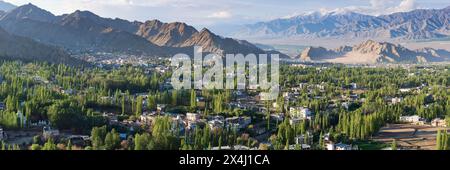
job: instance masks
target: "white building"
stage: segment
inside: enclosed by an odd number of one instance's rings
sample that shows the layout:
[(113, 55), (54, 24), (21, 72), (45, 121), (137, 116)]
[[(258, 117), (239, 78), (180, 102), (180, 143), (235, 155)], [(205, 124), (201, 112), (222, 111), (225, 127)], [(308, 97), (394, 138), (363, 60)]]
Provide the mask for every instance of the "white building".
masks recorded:
[(196, 113), (187, 113), (186, 115), (186, 119), (191, 122), (195, 122), (199, 120), (200, 118), (200, 114)]
[(399, 120), (400, 122), (405, 123), (418, 123), (423, 119), (419, 116), (416, 115), (412, 116), (401, 116)]
[(289, 150), (299, 150), (297, 149), (306, 150), (311, 150), (311, 145), (305, 144), (296, 144), (294, 145), (289, 145)]
[(403, 93), (407, 93), (412, 91), (412, 89), (408, 88), (403, 88), (398, 90)]
[(356, 83), (352, 83), (350, 84), (351, 88), (352, 89), (357, 89), (358, 87)]
[(394, 97), (396, 98), (392, 98), (391, 101), (392, 104), (396, 104), (401, 103), (403, 99), (398, 97)]
[(437, 119), (433, 119), (431, 122), (431, 125), (435, 127), (447, 127), (447, 123), (446, 120), (438, 118), (435, 118)]
[(353, 150), (353, 149), (352, 145), (349, 145), (341, 143), (336, 144), (332, 143), (327, 143), (326, 145), (326, 149), (329, 150)]
[(335, 147), (334, 143), (326, 143), (326, 150), (335, 150)]
[(290, 116), (293, 118), (299, 118), (303, 120), (307, 119), (310, 120), (312, 119), (312, 113), (308, 108), (300, 107), (291, 107), (290, 110)]

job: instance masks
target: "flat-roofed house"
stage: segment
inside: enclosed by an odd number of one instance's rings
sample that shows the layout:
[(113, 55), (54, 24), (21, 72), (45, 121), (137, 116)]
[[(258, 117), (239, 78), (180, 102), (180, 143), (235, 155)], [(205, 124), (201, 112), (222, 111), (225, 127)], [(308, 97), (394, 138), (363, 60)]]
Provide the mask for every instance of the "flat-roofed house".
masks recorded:
[(437, 119), (433, 119), (431, 122), (431, 125), (435, 127), (447, 127), (447, 123), (445, 119), (435, 118)]
[(291, 107), (290, 109), (290, 113), (291, 117), (295, 117), (303, 119), (311, 119), (312, 117), (312, 113), (308, 108), (300, 107)]
[(422, 118), (420, 116), (416, 115), (412, 116), (401, 116), (399, 120), (401, 121), (399, 122), (408, 123), (416, 123), (420, 121), (421, 121)]

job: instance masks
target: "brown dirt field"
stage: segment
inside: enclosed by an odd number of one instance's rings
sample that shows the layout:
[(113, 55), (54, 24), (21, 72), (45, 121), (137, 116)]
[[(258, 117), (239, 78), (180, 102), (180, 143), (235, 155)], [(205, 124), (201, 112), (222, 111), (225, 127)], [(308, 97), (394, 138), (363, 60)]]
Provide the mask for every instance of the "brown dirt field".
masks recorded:
[(397, 124), (391, 124), (381, 129), (377, 136), (375, 136), (372, 140), (389, 144), (395, 139), (397, 140), (398, 147), (402, 149), (413, 150), (435, 150), (436, 144), (436, 139), (437, 131), (441, 129), (447, 129), (445, 128), (435, 127), (424, 125)]

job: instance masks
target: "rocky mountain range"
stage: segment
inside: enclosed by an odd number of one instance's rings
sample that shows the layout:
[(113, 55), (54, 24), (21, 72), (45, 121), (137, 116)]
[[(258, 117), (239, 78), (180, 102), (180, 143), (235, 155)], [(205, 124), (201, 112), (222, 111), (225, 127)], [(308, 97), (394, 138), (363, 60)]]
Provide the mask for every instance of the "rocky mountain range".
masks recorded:
[(300, 56), (298, 56), (302, 61), (315, 62), (325, 62), (349, 64), (365, 64), (388, 63), (415, 63), (438, 62), (450, 61), (450, 52), (443, 50), (438, 50), (430, 48), (420, 49), (422, 50), (411, 50), (404, 47), (403, 46), (385, 42), (378, 42), (371, 40), (367, 41), (352, 47), (348, 46), (343, 46), (336, 49), (328, 49), (321, 47), (310, 47), (304, 50)]
[(337, 11), (331, 12), (316, 12), (283, 19), (278, 19), (267, 22), (260, 22), (255, 24), (247, 25), (239, 31), (233, 33), (233, 37), (253, 39), (262, 38), (289, 38), (296, 37), (299, 39), (318, 39), (322, 38), (345, 39), (384, 39), (411, 40), (426, 39), (441, 38), (450, 36), (450, 6), (443, 9), (421, 9), (408, 12), (395, 13), (390, 15), (372, 16), (351, 12), (341, 12)]
[[(73, 53), (78, 53), (95, 51), (108, 52), (134, 53), (152, 56), (168, 57), (181, 52), (189, 54), (193, 52), (192, 46), (202, 46), (204, 52), (221, 54), (230, 53), (244, 53), (242, 54), (254, 53), (258, 54), (265, 53), (275, 53), (265, 51), (248, 42), (219, 36), (206, 29), (198, 31), (195, 28), (184, 23), (177, 22), (171, 23), (164, 23), (157, 20), (142, 22), (137, 21), (133, 22), (121, 19), (103, 18), (89, 11), (75, 11), (74, 13), (57, 16), (32, 4), (28, 4), (16, 8), (3, 14), (0, 19), (0, 26), (12, 34), (30, 38), (42, 43), (63, 47)], [(284, 55), (280, 57), (288, 57)]]
[[(57, 16), (32, 4), (28, 4), (0, 13), (0, 26), (2, 30), (0, 53), (2, 57), (17, 57), (23, 59), (30, 59), (34, 56), (50, 55), (52, 62), (66, 62), (79, 63), (60, 48), (72, 54), (88, 52), (112, 52), (142, 54), (150, 56), (169, 57), (177, 53), (184, 53), (191, 54), (193, 46), (201, 46), (206, 53), (224, 54), (229, 53), (254, 54), (280, 54), (281, 59), (289, 57), (271, 48), (266, 48), (261, 44), (255, 45), (246, 41), (222, 37), (205, 28), (199, 31), (192, 26), (181, 22), (165, 23), (158, 20), (150, 20), (145, 22), (129, 21), (117, 18), (113, 19), (101, 17), (89, 11), (76, 11), (72, 13)], [(331, 37), (338, 39), (342, 36), (359, 37), (384, 36), (391, 38), (417, 39), (447, 36), (450, 32), (449, 19), (449, 8), (438, 10), (417, 10), (410, 12), (375, 17), (350, 12), (342, 13), (316, 13), (294, 17), (289, 19), (281, 19), (267, 23), (259, 23), (251, 27), (254, 35), (292, 36), (315, 37)], [(449, 61), (450, 52), (428, 48), (417, 50), (412, 50), (393, 43), (368, 40), (353, 46), (343, 46), (336, 49), (329, 49), (321, 47), (310, 47), (304, 50), (301, 55), (297, 57), (304, 61), (312, 61), (356, 64), (363, 63), (399, 63), (436, 62)], [(16, 48), (12, 48), (7, 42), (18, 44)], [(62, 55), (61, 59), (57, 59), (56, 55)], [(37, 51), (36, 55), (31, 51)]]
[(0, 60), (11, 60), (34, 61), (44, 61), (52, 63), (64, 63), (74, 65), (85, 65), (86, 63), (80, 60), (73, 58), (62, 49), (60, 48), (42, 44), (35, 41), (31, 39), (17, 36), (11, 34), (0, 28)]
[(241, 53), (245, 54), (252, 53), (258, 54), (265, 53), (264, 51), (252, 44), (246, 41), (242, 40), (238, 40), (230, 38), (225, 38), (217, 35), (213, 33), (209, 30), (205, 28), (200, 31), (196, 30), (195, 28), (184, 23), (177, 22), (171, 23), (164, 23), (160, 21), (156, 20), (152, 20), (141, 24), (140, 25), (138, 31), (131, 31), (136, 33), (136, 34), (159, 46), (182, 47), (186, 47), (199, 46), (203, 47), (203, 50), (207, 52), (218, 53), (222, 54), (225, 53)]
[[(16, 8), (16, 6), (10, 3), (6, 2), (5, 2), (2, 0), (0, 0), (0, 12), (1, 11), (4, 12), (11, 10), (15, 8)], [(0, 13), (1, 16), (1, 12)]]

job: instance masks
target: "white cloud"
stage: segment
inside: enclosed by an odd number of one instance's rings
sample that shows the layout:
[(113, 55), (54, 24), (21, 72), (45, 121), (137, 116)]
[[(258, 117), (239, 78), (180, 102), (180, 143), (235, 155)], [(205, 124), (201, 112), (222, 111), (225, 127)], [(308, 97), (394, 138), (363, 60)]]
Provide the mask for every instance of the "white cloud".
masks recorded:
[(369, 15), (377, 16), (381, 15), (385, 15), (400, 12), (406, 12), (414, 10), (418, 8), (418, 6), (415, 0), (370, 0), (369, 5), (361, 6), (349, 6), (341, 8), (330, 9), (322, 8), (321, 7), (319, 11), (301, 12), (297, 12), (290, 15), (281, 18), (289, 18), (294, 17), (300, 15), (309, 15), (313, 13), (327, 14), (332, 12), (337, 13), (354, 12)]
[[(89, 10), (103, 17), (109, 17), (113, 18), (117, 17), (130, 20), (138, 20), (143, 21), (153, 19), (159, 19), (166, 22), (170, 22), (179, 21), (202, 27), (215, 24), (232, 23), (246, 24), (261, 21), (275, 19), (293, 12), (319, 9), (326, 5), (332, 12), (337, 7), (343, 7), (336, 11), (350, 11), (373, 15), (378, 15), (396, 12), (408, 11), (417, 7), (415, 0), (353, 0), (348, 3), (348, 0), (335, 0), (335, 2), (330, 2), (330, 0), (307, 0), (299, 2), (299, 0), (264, 0), (264, 4), (259, 0), (3, 0), (18, 5), (22, 5), (30, 2), (55, 14), (59, 15), (73, 12), (76, 10)], [(430, 0), (448, 4), (447, 0)], [(428, 6), (421, 1), (417, 0), (422, 5)], [(296, 15), (303, 14), (301, 13), (296, 13)]]
[(418, 7), (415, 0), (400, 0), (402, 1), (396, 0), (370, 0), (370, 6), (356, 6), (348, 8), (350, 10), (361, 13), (366, 14), (378, 16), (379, 15), (383, 15), (395, 13), (400, 12), (407, 12), (416, 9)]
[(69, 4), (75, 6), (99, 6), (104, 5), (125, 6), (134, 6), (153, 7), (171, 5), (175, 5), (179, 4), (188, 3), (192, 1), (190, 0), (59, 0), (55, 1), (45, 0), (4, 0), (19, 5), (28, 3), (29, 2), (36, 4), (52, 4), (50, 3), (56, 4), (60, 3)]
[(232, 17), (232, 14), (228, 11), (217, 11), (219, 12), (215, 12), (208, 16), (208, 18), (224, 19), (227, 19)]
[(84, 0), (82, 1), (86, 1), (90, 3), (104, 4), (109, 5), (121, 5), (140, 6), (144, 6), (153, 7), (166, 5), (184, 3), (189, 2), (186, 0)]
[(417, 8), (417, 4), (416, 4), (415, 0), (403, 0), (400, 4), (400, 5), (396, 7), (395, 11), (398, 12), (405, 12), (413, 10)]
[[(371, 0), (370, 3), (372, 5), (366, 8), (360, 8), (359, 10), (364, 13), (364, 10), (368, 10), (368, 14), (377, 15), (389, 14), (399, 12), (407, 12), (416, 9), (418, 7), (415, 0), (401, 0), (399, 4), (397, 0)], [(398, 3), (398, 5), (395, 4)]]

